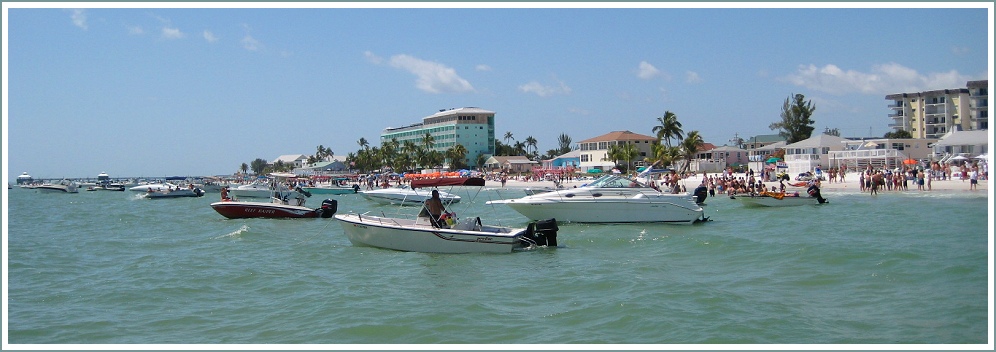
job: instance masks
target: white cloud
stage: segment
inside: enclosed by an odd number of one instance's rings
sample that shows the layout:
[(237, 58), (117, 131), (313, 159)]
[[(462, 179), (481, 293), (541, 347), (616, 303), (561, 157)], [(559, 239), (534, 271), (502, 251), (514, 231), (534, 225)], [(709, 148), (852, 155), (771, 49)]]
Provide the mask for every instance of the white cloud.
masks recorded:
[(166, 39), (178, 39), (182, 38), (186, 35), (185, 34), (181, 32), (178, 28), (164, 27), (162, 29), (162, 37)]
[(370, 62), (378, 65), (382, 63), (384, 59), (375, 54), (369, 51), (366, 51), (363, 53), (365, 58)]
[(144, 29), (140, 26), (126, 26), (129, 34), (132, 35), (140, 35), (144, 34)]
[(970, 48), (966, 47), (958, 46), (953, 46), (951, 49), (952, 53), (958, 56), (962, 56), (966, 55), (970, 53)]
[(520, 91), (536, 94), (541, 97), (545, 97), (557, 94), (570, 94), (573, 90), (563, 82), (558, 80), (556, 85), (548, 86), (542, 84), (536, 81), (532, 81), (518, 87)]
[(416, 87), (420, 90), (431, 93), (438, 93), (445, 92), (454, 93), (471, 92), (476, 91), (469, 82), (458, 75), (454, 69), (435, 62), (423, 60), (412, 56), (402, 54), (393, 56), (388, 63), (393, 67), (403, 69), (413, 74), (417, 77), (416, 82)]
[(73, 25), (74, 25), (85, 30), (89, 29), (88, 28), (87, 19), (87, 15), (84, 9), (73, 9), (72, 12), (71, 18)]
[(475, 69), (478, 71), (490, 71), (493, 69), (488, 65), (484, 64), (480, 64), (475, 67)]
[(661, 71), (652, 65), (645, 61), (641, 61), (637, 73), (637, 77), (647, 80), (647, 79), (651, 79), (661, 74)]
[(844, 70), (830, 63), (821, 68), (814, 65), (800, 65), (796, 72), (779, 79), (788, 83), (827, 93), (838, 94), (858, 93), (875, 95), (954, 88), (962, 86), (972, 77), (960, 74), (954, 70), (946, 72), (923, 74), (919, 73), (915, 70), (896, 63), (889, 63), (873, 66), (869, 72), (863, 72), (852, 70)]
[(687, 71), (686, 74), (686, 82), (691, 83), (698, 83), (702, 82), (702, 80), (698, 73), (691, 71)]
[(262, 44), (257, 40), (247, 33), (241, 41), (242, 44), (245, 49), (251, 51), (257, 51), (262, 48)]
[(211, 31), (207, 30), (203, 31), (203, 38), (208, 42), (213, 43), (218, 41), (219, 39), (218, 37), (214, 35)]

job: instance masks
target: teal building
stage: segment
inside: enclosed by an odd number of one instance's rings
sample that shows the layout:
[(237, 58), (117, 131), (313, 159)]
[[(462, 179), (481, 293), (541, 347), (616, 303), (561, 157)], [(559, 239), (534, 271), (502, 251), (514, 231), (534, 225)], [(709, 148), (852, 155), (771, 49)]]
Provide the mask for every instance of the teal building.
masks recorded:
[(495, 153), (495, 124), (494, 120), (495, 112), (475, 107), (462, 107), (464, 108), (444, 109), (432, 115), (423, 118), (421, 123), (397, 128), (386, 128), (380, 136), (381, 146), (395, 138), (402, 144), (406, 141), (411, 141), (418, 145), (422, 145), (424, 136), (428, 133), (433, 137), (434, 143), (433, 150), (443, 152), (458, 144), (463, 145), (467, 151), (465, 162), (471, 167), (476, 167), (476, 161), (479, 154), (490, 156)]

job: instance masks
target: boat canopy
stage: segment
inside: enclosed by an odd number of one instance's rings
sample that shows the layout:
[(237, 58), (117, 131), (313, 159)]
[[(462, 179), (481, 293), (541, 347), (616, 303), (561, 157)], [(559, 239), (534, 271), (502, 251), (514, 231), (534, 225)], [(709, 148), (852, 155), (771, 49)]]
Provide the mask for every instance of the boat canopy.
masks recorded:
[(486, 184), (484, 178), (474, 177), (472, 178), (444, 178), (422, 179), (415, 179), (411, 181), (411, 187), (414, 188), (430, 187), (449, 186), (477, 186), (482, 187)]

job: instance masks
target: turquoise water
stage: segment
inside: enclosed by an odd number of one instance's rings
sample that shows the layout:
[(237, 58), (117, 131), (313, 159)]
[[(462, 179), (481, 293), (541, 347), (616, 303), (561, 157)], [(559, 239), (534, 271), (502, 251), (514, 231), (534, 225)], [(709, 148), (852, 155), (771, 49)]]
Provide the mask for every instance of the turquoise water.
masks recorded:
[[(986, 195), (980, 192), (918, 193), (870, 195), (824, 192), (831, 204), (778, 209), (746, 208), (727, 198), (709, 198), (706, 211), (713, 221), (695, 225), (561, 225), (558, 248), (506, 254), (439, 255), (401, 252), (352, 246), (332, 219), (275, 220), (223, 218), (208, 207), (217, 197), (154, 200), (138, 199), (133, 192), (82, 192), (78, 194), (47, 194), (15, 188), (7, 191), (8, 332), (10, 344), (178, 344), (201, 343), (248, 344), (391, 344), (456, 343), (479, 344), (668, 344), (738, 343), (759, 344), (986, 344), (988, 335), (989, 215)], [(455, 205), (457, 213), (501, 220), (503, 225), (524, 226), (526, 219), (505, 207), (483, 205), (496, 191), (484, 191), (475, 201)], [(396, 212), (397, 207), (375, 205), (356, 195), (336, 196), (340, 211)], [(321, 200), (314, 196), (308, 203), (316, 207)]]

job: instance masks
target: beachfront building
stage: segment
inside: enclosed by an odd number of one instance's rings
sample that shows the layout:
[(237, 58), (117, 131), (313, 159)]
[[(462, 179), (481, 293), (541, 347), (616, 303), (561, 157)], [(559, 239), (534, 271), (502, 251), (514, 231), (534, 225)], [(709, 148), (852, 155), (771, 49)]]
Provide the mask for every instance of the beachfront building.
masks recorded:
[(787, 172), (793, 177), (801, 173), (812, 171), (818, 166), (826, 169), (830, 164), (830, 159), (829, 155), (831, 151), (840, 151), (844, 149), (843, 142), (847, 139), (840, 137), (822, 133), (798, 142), (785, 145), (785, 152), (784, 161), (787, 167)]
[(702, 151), (696, 154), (695, 160), (691, 165), (690, 170), (698, 172), (721, 172), (728, 167), (738, 167), (746, 164), (748, 159), (748, 151), (744, 149), (734, 146), (722, 146), (716, 147), (711, 145), (709, 146), (703, 146)]
[(952, 131), (944, 135), (937, 143), (933, 145), (933, 153), (931, 156), (932, 160), (944, 162), (958, 156), (970, 158), (988, 154), (988, 130), (977, 130), (975, 131)]
[(466, 107), (451, 109), (443, 109), (432, 115), (424, 117), (421, 122), (399, 128), (387, 127), (380, 136), (381, 146), (395, 139), (403, 145), (405, 141), (410, 141), (422, 147), (426, 134), (432, 136), (434, 142), (432, 150), (443, 152), (458, 144), (462, 145), (467, 151), (465, 163), (471, 167), (476, 167), (477, 155), (493, 155), (495, 151), (495, 112), (475, 107)]
[(326, 161), (322, 161), (306, 165), (299, 169), (295, 169), (295, 173), (299, 175), (329, 175), (346, 173), (349, 169), (345, 161), (346, 157), (344, 156), (332, 156)]
[(573, 150), (569, 152), (558, 156), (552, 159), (542, 161), (542, 168), (548, 170), (578, 169), (580, 162), (581, 150)]
[(307, 163), (309, 156), (301, 154), (292, 154), (290, 155), (282, 155), (278, 157), (269, 163), (268, 166), (273, 166), (280, 162), (285, 165), (291, 166), (292, 169), (296, 169), (304, 167)]
[(656, 137), (648, 136), (628, 131), (614, 131), (606, 134), (578, 142), (579, 158), (579, 170), (586, 173), (590, 170), (598, 170), (607, 171), (617, 166), (608, 156), (609, 147), (617, 145), (634, 144), (639, 152), (639, 156), (632, 161), (635, 168), (645, 165), (644, 161), (652, 152), (651, 147), (652, 143), (658, 140)]
[(490, 156), (485, 162), (484, 166), (492, 171), (496, 172), (499, 171), (507, 173), (521, 173), (532, 172), (533, 169), (540, 166), (540, 162), (533, 161), (524, 156)]
[(939, 140), (935, 139), (896, 139), (878, 138), (876, 139), (863, 139), (845, 140), (841, 142), (844, 146), (844, 150), (830, 151), (828, 155), (829, 159), (829, 167), (836, 168), (843, 165), (849, 170), (863, 170), (870, 165), (874, 169), (894, 169), (908, 163), (907, 160), (913, 160), (919, 162), (930, 161), (932, 151), (931, 146)]
[(988, 130), (988, 80), (981, 80), (979, 81), (969, 81), (967, 85), (969, 92), (969, 96), (971, 100), (970, 109), (971, 118), (969, 122), (972, 126), (971, 130)]
[[(894, 122), (888, 125), (896, 131), (903, 130), (909, 132), (913, 138), (939, 138), (948, 132), (955, 130), (972, 130), (987, 129), (988, 125), (987, 110), (987, 88), (988, 81), (972, 81), (965, 85), (971, 87), (907, 93), (888, 94), (885, 99), (890, 101), (889, 108), (893, 111), (888, 115)], [(977, 114), (985, 114), (985, 117), (973, 115), (973, 112)], [(973, 88), (976, 95), (972, 96)]]

